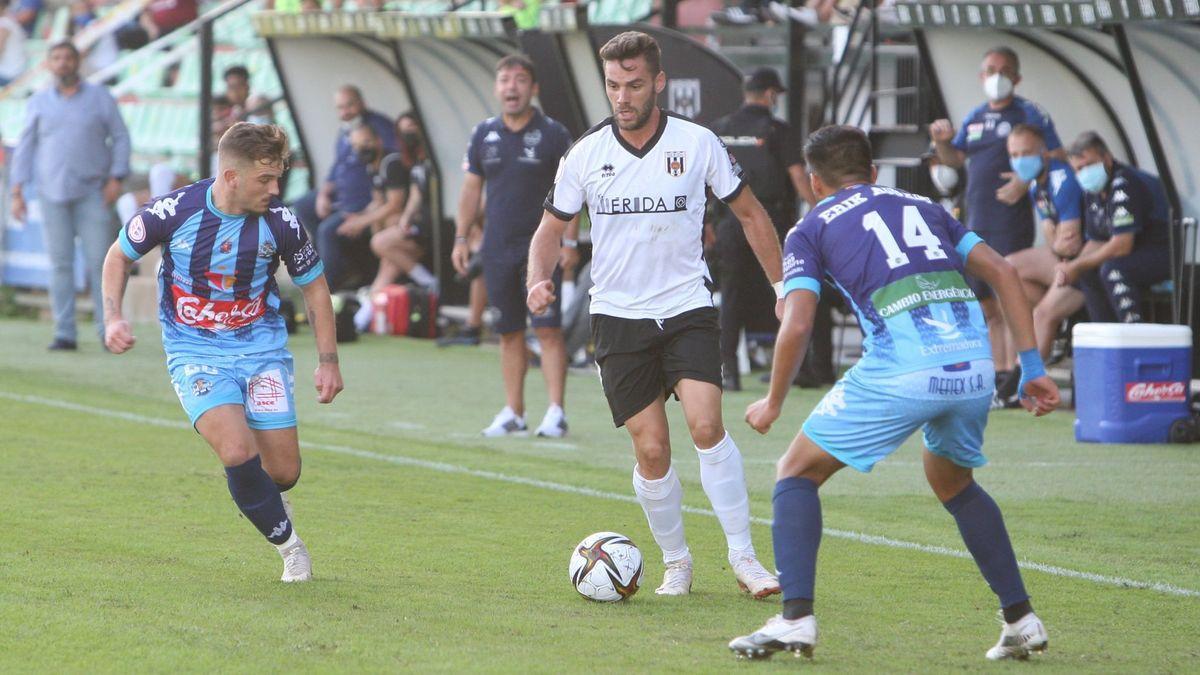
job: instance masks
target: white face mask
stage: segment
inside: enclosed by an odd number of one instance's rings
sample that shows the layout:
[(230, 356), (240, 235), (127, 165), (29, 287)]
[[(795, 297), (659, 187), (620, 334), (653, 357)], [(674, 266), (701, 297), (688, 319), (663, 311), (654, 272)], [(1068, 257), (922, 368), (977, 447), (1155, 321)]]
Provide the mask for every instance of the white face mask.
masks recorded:
[(957, 186), (959, 178), (958, 171), (951, 167), (942, 164), (938, 164), (930, 167), (931, 180), (942, 195), (947, 196), (951, 194)]
[(997, 101), (1006, 99), (1012, 94), (1014, 86), (1010, 79), (1000, 73), (996, 73), (984, 79), (983, 89), (989, 101)]

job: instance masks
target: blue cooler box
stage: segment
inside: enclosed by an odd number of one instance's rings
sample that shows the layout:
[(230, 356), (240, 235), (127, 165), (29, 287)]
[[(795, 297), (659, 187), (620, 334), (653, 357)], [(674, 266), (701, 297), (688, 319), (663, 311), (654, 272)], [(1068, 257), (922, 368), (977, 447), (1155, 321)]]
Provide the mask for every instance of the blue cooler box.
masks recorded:
[(1074, 326), (1073, 336), (1076, 418), (1075, 431), (1076, 441), (1112, 443), (1167, 443), (1172, 422), (1189, 416), (1192, 332), (1188, 326), (1149, 324), (1084, 323)]

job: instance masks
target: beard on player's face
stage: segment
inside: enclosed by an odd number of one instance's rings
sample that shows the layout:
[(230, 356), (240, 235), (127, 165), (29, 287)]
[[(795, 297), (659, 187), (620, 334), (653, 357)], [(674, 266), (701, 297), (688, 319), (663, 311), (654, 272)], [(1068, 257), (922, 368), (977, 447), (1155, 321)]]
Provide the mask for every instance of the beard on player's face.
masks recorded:
[[(643, 128), (647, 123), (656, 104), (655, 97), (652, 92), (640, 106), (634, 100), (624, 103), (613, 101), (613, 114), (619, 128), (628, 131), (633, 131)], [(634, 118), (623, 120), (621, 114), (629, 111), (634, 112)]]

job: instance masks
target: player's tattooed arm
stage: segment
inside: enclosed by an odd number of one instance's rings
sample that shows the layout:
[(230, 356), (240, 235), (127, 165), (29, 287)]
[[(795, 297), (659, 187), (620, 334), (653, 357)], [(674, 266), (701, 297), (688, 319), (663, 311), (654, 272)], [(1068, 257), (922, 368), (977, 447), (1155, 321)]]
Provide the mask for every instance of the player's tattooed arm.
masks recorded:
[(102, 290), (105, 333), (105, 345), (112, 353), (122, 353), (134, 345), (135, 340), (128, 323), (123, 317), (121, 309), (122, 301), (133, 262), (122, 250), (119, 243), (114, 243), (106, 255), (102, 270)]
[(319, 363), (324, 364), (339, 364), (339, 359), (337, 353), (319, 353)]

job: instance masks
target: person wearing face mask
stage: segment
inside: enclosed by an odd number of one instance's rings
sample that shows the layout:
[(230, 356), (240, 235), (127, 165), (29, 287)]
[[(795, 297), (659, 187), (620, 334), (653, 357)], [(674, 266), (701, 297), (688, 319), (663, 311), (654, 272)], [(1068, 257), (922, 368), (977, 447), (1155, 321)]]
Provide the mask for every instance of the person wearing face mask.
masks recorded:
[(961, 217), (961, 203), (962, 193), (960, 181), (960, 170), (942, 163), (935, 148), (931, 148), (923, 157), (927, 164), (935, 193), (929, 196), (934, 197), (948, 213), (956, 218)]
[(389, 118), (367, 108), (360, 90), (355, 85), (343, 85), (337, 89), (334, 100), (340, 125), (335, 146), (334, 162), (320, 188), (305, 195), (291, 205), (303, 223), (318, 223), (313, 234), (325, 265), (325, 273), (331, 288), (336, 291), (349, 287), (355, 282), (367, 282), (375, 273), (376, 260), (369, 250), (369, 237), (346, 238), (337, 231), (347, 216), (363, 211), (371, 202), (373, 187), (370, 172), (355, 152), (349, 138), (351, 130), (363, 124), (371, 126), (379, 139), (382, 152), (388, 154), (398, 150), (395, 130)]
[[(770, 66), (753, 70), (744, 83), (744, 104), (739, 110), (716, 121), (713, 130), (734, 156), (745, 173), (745, 179), (770, 216), (781, 241), (797, 219), (797, 195), (811, 206), (815, 203), (801, 152), (801, 144), (788, 124), (771, 114), (779, 95), (786, 91), (778, 74)], [(726, 208), (721, 208), (716, 228), (716, 244), (719, 255), (721, 301), (720, 312), (723, 388), (730, 391), (741, 391), (737, 359), (740, 332), (757, 322), (760, 330), (773, 332), (778, 327), (773, 312), (774, 295), (736, 216)], [(825, 320), (820, 331), (822, 364), (815, 367), (816, 356), (806, 360), (806, 381), (816, 385), (833, 382), (831, 321)], [(825, 306), (822, 318), (829, 319), (829, 308)]]
[[(968, 228), (978, 234), (1003, 256), (1032, 246), (1035, 236), (1033, 213), (1027, 195), (1027, 186), (1011, 169), (1005, 141), (1015, 125), (1023, 123), (1035, 126), (1042, 130), (1048, 152), (1057, 159), (1066, 159), (1056, 130), (1048, 114), (1039, 105), (1013, 94), (1021, 79), (1018, 56), (1010, 47), (1000, 46), (988, 50), (984, 56), (979, 77), (987, 101), (969, 112), (956, 132), (948, 119), (934, 121), (928, 128), (941, 163), (954, 169), (965, 165), (967, 177), (964, 203)], [(1009, 342), (1003, 315), (991, 289), (979, 280), (967, 277), (985, 313), (999, 384), (1010, 375), (1004, 368), (1015, 361), (1016, 355)]]
[[(1038, 349), (1044, 360), (1048, 357), (1053, 341), (1062, 322), (1084, 306), (1083, 292), (1071, 285), (1055, 285), (1056, 265), (1077, 257), (1083, 245), (1082, 226), (1083, 192), (1070, 165), (1046, 152), (1044, 133), (1037, 126), (1020, 124), (1014, 127), (1006, 140), (1012, 171), (1029, 185), (1029, 195), (1042, 229), (1045, 245), (1021, 250), (1006, 257), (1017, 271), (1029, 303), (1034, 307), (1033, 316)], [(1020, 365), (1008, 364), (1013, 366), (1013, 374), (997, 388), (997, 397), (1008, 408), (1020, 407), (1016, 389), (1020, 379)]]
[(1157, 178), (1115, 160), (1103, 139), (1094, 130), (1082, 134), (1071, 146), (1069, 156), (1077, 181), (1084, 191), (1084, 229), (1086, 241), (1078, 258), (1058, 263), (1055, 270), (1055, 285), (1060, 287), (1078, 283), (1084, 297), (1091, 321), (1132, 323), (1142, 321), (1141, 302), (1145, 289), (1170, 277), (1168, 216), (1165, 195)]

